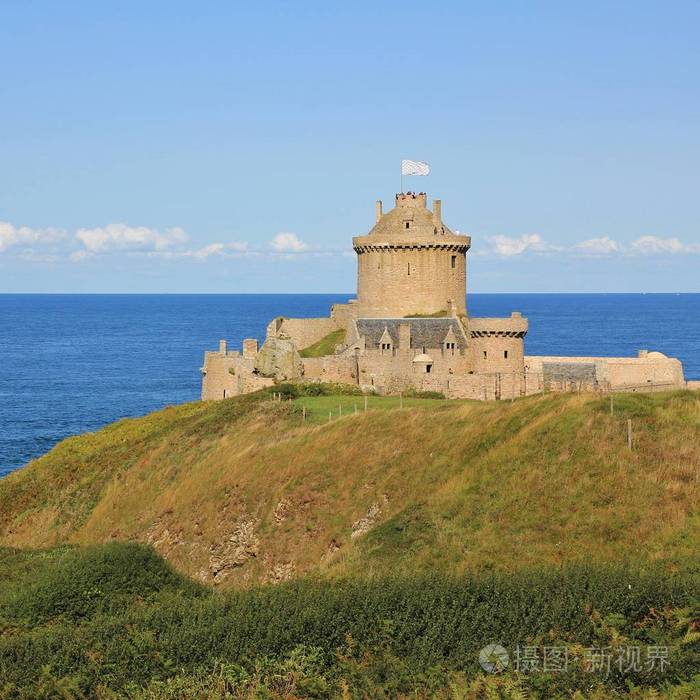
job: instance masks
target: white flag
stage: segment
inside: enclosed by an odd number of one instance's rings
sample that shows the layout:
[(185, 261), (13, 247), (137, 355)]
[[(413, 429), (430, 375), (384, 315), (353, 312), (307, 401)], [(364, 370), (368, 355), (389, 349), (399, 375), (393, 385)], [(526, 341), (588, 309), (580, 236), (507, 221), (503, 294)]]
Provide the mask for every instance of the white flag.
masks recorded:
[(401, 167), (401, 175), (419, 175), (424, 176), (429, 174), (430, 169), (427, 163), (410, 160), (402, 160)]

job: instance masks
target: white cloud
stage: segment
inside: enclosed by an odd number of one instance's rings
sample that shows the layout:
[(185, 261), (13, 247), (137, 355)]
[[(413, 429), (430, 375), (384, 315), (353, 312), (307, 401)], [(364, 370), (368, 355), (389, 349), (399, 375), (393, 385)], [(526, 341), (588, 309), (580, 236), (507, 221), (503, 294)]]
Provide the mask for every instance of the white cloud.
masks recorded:
[(620, 246), (618, 242), (605, 235), (604, 237), (594, 238), (586, 240), (574, 246), (574, 252), (593, 257), (609, 255), (620, 252)]
[(547, 245), (539, 234), (524, 234), (516, 238), (500, 235), (492, 236), (488, 240), (492, 247), (491, 252), (502, 257), (510, 257), (520, 255), (528, 251), (541, 252), (551, 252), (558, 249), (553, 246)]
[(296, 234), (283, 232), (276, 235), (272, 240), (270, 244), (273, 249), (277, 252), (284, 253), (295, 253), (302, 252), (308, 249), (308, 245), (299, 239)]
[(667, 238), (662, 238), (651, 235), (647, 235), (635, 240), (630, 247), (630, 252), (641, 255), (653, 255), (676, 254), (695, 254), (700, 253), (700, 245), (694, 244), (683, 244), (677, 237)]
[(122, 252), (135, 251), (166, 251), (187, 241), (188, 237), (184, 230), (178, 227), (166, 229), (162, 232), (148, 227), (132, 227), (125, 224), (109, 224), (108, 226), (89, 229), (79, 229), (75, 235), (76, 239), (81, 242), (89, 253), (104, 253), (116, 251)]
[(17, 227), (7, 222), (0, 222), (0, 253), (12, 247), (21, 246), (30, 247), (37, 244), (44, 244), (57, 242), (66, 237), (65, 232), (60, 229), (51, 228), (43, 229), (35, 229), (25, 226)]

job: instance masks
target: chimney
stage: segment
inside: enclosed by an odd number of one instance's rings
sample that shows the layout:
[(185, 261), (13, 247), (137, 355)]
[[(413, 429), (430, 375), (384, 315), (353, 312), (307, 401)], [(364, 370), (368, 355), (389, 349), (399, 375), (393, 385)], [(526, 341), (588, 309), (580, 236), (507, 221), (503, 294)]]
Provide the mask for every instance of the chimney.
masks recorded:
[(409, 322), (404, 322), (399, 324), (399, 351), (403, 354), (408, 354), (410, 349), (411, 335), (411, 326)]
[(435, 225), (441, 225), (441, 200), (437, 199), (433, 201), (433, 217)]
[(382, 202), (381, 200), (377, 200), (375, 206), (376, 221), (378, 222), (381, 219), (382, 215)]
[(220, 354), (225, 356), (227, 353), (227, 341), (222, 339), (219, 343), (219, 350)]

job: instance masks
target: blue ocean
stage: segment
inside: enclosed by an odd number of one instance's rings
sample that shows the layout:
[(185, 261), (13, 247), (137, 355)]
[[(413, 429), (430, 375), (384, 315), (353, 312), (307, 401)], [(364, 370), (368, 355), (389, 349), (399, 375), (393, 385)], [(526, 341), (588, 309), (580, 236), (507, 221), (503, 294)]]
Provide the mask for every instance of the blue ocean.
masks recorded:
[[(267, 322), (277, 315), (308, 317), (326, 315), (332, 303), (346, 301), (351, 295), (0, 295), (0, 475), (6, 474), (49, 450), (57, 442), (67, 436), (94, 430), (121, 417), (138, 416), (170, 404), (198, 400), (204, 349), (216, 349), (220, 337), (236, 348), (245, 337), (264, 338)], [(700, 379), (700, 294), (605, 294), (593, 295), (475, 294), (467, 298), (470, 316), (506, 316), (518, 309), (531, 321), (525, 349), (529, 354), (596, 355), (635, 355), (640, 348), (655, 349), (683, 360), (687, 379)]]

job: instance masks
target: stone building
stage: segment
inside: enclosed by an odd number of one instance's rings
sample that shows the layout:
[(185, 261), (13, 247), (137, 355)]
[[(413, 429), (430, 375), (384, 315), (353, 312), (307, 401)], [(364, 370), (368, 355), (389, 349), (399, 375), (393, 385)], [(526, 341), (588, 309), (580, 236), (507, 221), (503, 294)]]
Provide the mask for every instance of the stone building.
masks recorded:
[(376, 203), (376, 222), (367, 235), (352, 238), (357, 258), (357, 299), (333, 306), (328, 317), (299, 319), (277, 317), (270, 322), (263, 345), (252, 339), (245, 339), (241, 350), (229, 350), (222, 340), (218, 351), (204, 353), (202, 399), (220, 399), (248, 392), (283, 381), (306, 382), (332, 382), (357, 385), (364, 390), (384, 394), (412, 391), (437, 391), (450, 398), (505, 399), (546, 391), (649, 391), (685, 386), (682, 363), (657, 352), (640, 351), (637, 358), (525, 356), (524, 342), (529, 322), (517, 311), (504, 318), (478, 318), (467, 316), (467, 256), (471, 238), (451, 231), (442, 220), (440, 199), (429, 210), (425, 193), (397, 193), (394, 208), (384, 214), (381, 201)]

